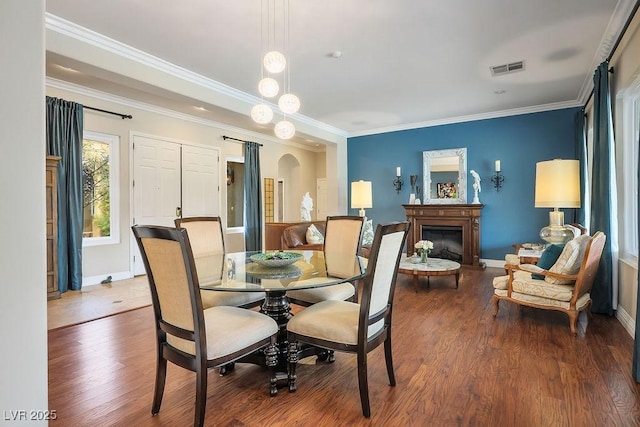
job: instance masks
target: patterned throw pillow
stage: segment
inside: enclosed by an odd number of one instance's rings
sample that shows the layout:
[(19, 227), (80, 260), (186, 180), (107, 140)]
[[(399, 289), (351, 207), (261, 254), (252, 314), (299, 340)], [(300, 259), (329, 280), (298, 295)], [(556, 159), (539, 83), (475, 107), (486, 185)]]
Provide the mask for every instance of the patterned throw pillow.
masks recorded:
[[(554, 265), (561, 254), (564, 248), (565, 244), (559, 244), (555, 245), (549, 245), (543, 252), (537, 264), (538, 267), (548, 270)], [(545, 278), (545, 275), (533, 274), (530, 276), (534, 279), (538, 279), (541, 280)]]
[[(577, 237), (567, 243), (566, 244), (560, 256), (554, 265), (548, 270), (555, 273), (571, 275), (578, 274), (590, 236), (585, 234)], [(545, 282), (552, 284), (570, 284), (574, 281), (555, 278), (549, 276), (545, 277)]]
[(363, 226), (362, 245), (364, 245), (371, 246), (373, 242), (374, 234), (372, 223), (372, 220), (365, 220)]
[(315, 226), (316, 225), (312, 224), (308, 227), (306, 234), (306, 237), (307, 243), (312, 244), (323, 244), (324, 242), (324, 237)]

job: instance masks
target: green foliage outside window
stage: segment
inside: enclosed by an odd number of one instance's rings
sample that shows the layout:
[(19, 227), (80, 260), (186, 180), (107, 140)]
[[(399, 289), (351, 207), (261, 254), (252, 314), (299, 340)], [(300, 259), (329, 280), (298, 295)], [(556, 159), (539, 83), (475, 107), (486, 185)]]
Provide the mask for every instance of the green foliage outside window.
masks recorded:
[(84, 139), (83, 144), (83, 237), (85, 238), (110, 236), (110, 201), (109, 160), (110, 152), (108, 143)]

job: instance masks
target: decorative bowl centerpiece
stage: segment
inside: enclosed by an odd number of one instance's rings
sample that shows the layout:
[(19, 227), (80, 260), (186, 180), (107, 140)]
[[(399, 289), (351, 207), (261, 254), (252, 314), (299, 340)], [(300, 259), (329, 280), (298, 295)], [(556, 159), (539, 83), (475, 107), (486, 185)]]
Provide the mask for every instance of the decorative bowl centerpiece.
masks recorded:
[(295, 263), (303, 257), (302, 254), (289, 252), (279, 251), (273, 251), (275, 252), (270, 252), (255, 254), (250, 256), (251, 261), (260, 265), (267, 267), (281, 267), (289, 265)]

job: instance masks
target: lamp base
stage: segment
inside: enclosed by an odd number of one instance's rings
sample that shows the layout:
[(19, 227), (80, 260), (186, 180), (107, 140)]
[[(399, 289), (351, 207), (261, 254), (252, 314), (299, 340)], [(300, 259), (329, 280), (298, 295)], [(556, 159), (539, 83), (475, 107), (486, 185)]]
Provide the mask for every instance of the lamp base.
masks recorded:
[(361, 217), (365, 217), (365, 210), (366, 209), (362, 208), (359, 211), (359, 216)]
[(564, 213), (557, 210), (549, 212), (550, 221), (550, 225), (542, 228), (540, 231), (540, 236), (542, 239), (550, 244), (564, 244), (571, 240), (575, 237), (572, 229), (564, 225)]

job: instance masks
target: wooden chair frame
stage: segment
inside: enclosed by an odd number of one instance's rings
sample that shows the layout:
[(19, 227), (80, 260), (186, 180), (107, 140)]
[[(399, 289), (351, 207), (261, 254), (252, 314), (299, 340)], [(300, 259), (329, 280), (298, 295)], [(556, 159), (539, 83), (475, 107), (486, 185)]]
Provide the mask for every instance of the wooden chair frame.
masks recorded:
[[(369, 419), (371, 413), (368, 389), (367, 366), (367, 354), (383, 343), (387, 372), (390, 385), (395, 387), (396, 383), (392, 358), (391, 332), (393, 303), (398, 267), (410, 225), (409, 221), (377, 226), (366, 273), (363, 279), (363, 286), (362, 299), (359, 308), (357, 344), (353, 345), (328, 341), (288, 331), (289, 350), (288, 354), (289, 370), (289, 387), (290, 393), (296, 391), (296, 368), (301, 342), (325, 349), (357, 354), (357, 368), (361, 403), (363, 415)], [(373, 286), (377, 271), (376, 267), (383, 236), (399, 232), (403, 233), (402, 241), (398, 248), (386, 306), (383, 310), (370, 315), (369, 311), (372, 299)], [(382, 329), (372, 337), (368, 337), (368, 331), (369, 327), (381, 320), (385, 323)]]
[[(226, 254), (226, 247), (222, 225), (222, 219), (218, 216), (200, 216), (198, 217), (175, 218), (174, 223), (176, 228), (184, 228), (188, 230), (188, 224), (195, 222), (214, 222), (218, 223), (219, 228), (221, 237), (222, 245), (222, 252)], [(237, 305), (237, 307), (244, 308), (250, 308), (257, 307), (261, 306), (264, 302), (264, 297), (263, 299), (244, 304)], [(231, 292), (226, 295), (230, 296)]]
[[(277, 361), (276, 334), (252, 344), (240, 350), (222, 357), (211, 359), (207, 358), (207, 343), (204, 317), (197, 274), (186, 229), (155, 226), (140, 226), (134, 225), (132, 229), (139, 247), (148, 276), (155, 321), (157, 345), (155, 389), (151, 414), (158, 415), (164, 391), (168, 361), (196, 373), (196, 394), (194, 426), (203, 426), (206, 406), (207, 376), (208, 369), (220, 367), (264, 348), (268, 366), (275, 368)], [(186, 330), (167, 322), (163, 317), (153, 272), (143, 244), (143, 239), (159, 239), (179, 242), (186, 271), (193, 316), (194, 331)], [(193, 342), (195, 346), (195, 355), (188, 354), (173, 347), (167, 341), (167, 334)], [(277, 394), (275, 370), (274, 368), (269, 379), (271, 395)]]
[[(323, 250), (325, 254), (325, 267), (328, 276), (332, 274), (327, 263), (326, 250), (326, 240), (329, 233), (329, 225), (331, 221), (360, 221), (360, 229), (357, 246), (354, 255), (354, 262), (359, 259), (358, 256), (361, 250), (362, 234), (364, 230), (364, 218), (359, 216), (327, 216), (325, 224), (325, 243), (323, 246)], [(314, 303), (288, 296), (289, 302), (298, 305), (307, 307), (312, 305)], [(358, 280), (353, 282), (354, 289), (354, 293), (353, 297), (347, 300), (356, 302), (358, 299)], [(313, 292), (313, 289), (305, 291), (308, 292)]]

